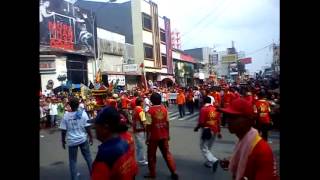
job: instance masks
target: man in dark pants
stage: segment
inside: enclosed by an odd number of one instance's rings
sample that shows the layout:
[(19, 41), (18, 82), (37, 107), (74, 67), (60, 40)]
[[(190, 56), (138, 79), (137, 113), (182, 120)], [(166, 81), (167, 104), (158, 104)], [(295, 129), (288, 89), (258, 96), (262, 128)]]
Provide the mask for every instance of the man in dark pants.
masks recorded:
[[(91, 169), (92, 161), (89, 146), (93, 144), (92, 135), (91, 136), (90, 125), (86, 122), (89, 120), (88, 116), (84, 110), (78, 110), (79, 102), (78, 98), (70, 98), (69, 104), (71, 108), (71, 112), (66, 112), (61, 122), (60, 127), (62, 131), (62, 146), (65, 150), (66, 140), (67, 139), (68, 150), (69, 152), (69, 162), (71, 177), (72, 180), (79, 180), (79, 174), (76, 165), (77, 161), (77, 157), (78, 147), (79, 147), (84, 158), (86, 162), (90, 173), (91, 173), (92, 167)], [(89, 143), (88, 140), (88, 134), (89, 136)]]
[(177, 95), (177, 99), (176, 99), (179, 110), (180, 118), (182, 118), (185, 114), (184, 106), (186, 101), (185, 96), (182, 90), (179, 90), (179, 94)]

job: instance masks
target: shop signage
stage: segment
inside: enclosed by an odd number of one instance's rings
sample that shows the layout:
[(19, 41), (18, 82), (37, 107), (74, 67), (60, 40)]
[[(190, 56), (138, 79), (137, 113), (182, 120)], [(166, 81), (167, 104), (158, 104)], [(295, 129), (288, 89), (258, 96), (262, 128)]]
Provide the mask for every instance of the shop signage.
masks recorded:
[(231, 63), (236, 62), (237, 58), (237, 55), (235, 54), (231, 54), (229, 55), (225, 55), (221, 57), (222, 59), (222, 63)]
[(128, 65), (123, 65), (123, 71), (126, 72), (137, 72), (138, 70), (138, 65), (136, 64), (126, 64)]
[(125, 86), (125, 75), (108, 75), (108, 81), (109, 85), (111, 83), (115, 84), (117, 80), (119, 80), (118, 85), (121, 86)]

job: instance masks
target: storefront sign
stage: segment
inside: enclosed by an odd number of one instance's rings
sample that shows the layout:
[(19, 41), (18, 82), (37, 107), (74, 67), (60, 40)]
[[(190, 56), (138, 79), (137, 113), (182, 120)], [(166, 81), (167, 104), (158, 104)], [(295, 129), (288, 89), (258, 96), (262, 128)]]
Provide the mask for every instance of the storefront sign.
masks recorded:
[(167, 67), (168, 71), (166, 71), (170, 74), (173, 74), (173, 64), (172, 51), (171, 34), (171, 30), (170, 19), (168, 19), (168, 18), (164, 16), (165, 29), (166, 43), (166, 47), (167, 63)]
[(252, 62), (252, 58), (250, 57), (249, 58), (245, 58), (238, 60), (243, 64), (251, 64)]
[(128, 65), (123, 65), (123, 71), (126, 72), (137, 72), (138, 70), (138, 65), (136, 64), (126, 64)]
[(66, 1), (48, 0), (44, 0), (39, 4), (40, 16), (40, 45), (41, 49), (48, 50), (59, 50), (90, 56), (94, 56), (94, 38), (93, 33), (94, 27), (94, 19), (91, 12), (89, 12), (76, 6), (72, 3)]
[(108, 83), (111, 84), (111, 83), (115, 84), (117, 80), (119, 80), (118, 85), (121, 86), (125, 86), (125, 75), (108, 75)]

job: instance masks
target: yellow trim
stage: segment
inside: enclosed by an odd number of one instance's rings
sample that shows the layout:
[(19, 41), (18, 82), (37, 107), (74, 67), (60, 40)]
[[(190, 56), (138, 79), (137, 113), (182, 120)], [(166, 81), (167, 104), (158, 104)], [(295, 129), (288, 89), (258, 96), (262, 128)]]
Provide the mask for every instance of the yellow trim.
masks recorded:
[(261, 139), (262, 139), (260, 135), (258, 134), (257, 134), (252, 143), (252, 148), (251, 146), (250, 154), (252, 152), (254, 148)]

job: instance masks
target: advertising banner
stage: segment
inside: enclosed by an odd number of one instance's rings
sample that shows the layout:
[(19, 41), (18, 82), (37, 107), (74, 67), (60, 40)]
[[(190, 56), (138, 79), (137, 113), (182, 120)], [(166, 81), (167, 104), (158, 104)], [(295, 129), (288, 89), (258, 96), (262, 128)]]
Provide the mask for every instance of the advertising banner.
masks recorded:
[(165, 28), (166, 44), (166, 48), (167, 62), (167, 66), (168, 72), (169, 74), (173, 74), (174, 70), (173, 69), (173, 55), (172, 51), (171, 34), (171, 30), (170, 19), (169, 19), (166, 17), (164, 17)]
[(226, 55), (222, 56), (222, 63), (231, 63), (236, 62), (237, 58), (237, 55), (235, 54), (229, 54), (231, 55)]
[(238, 60), (243, 64), (251, 64), (252, 62), (252, 58), (250, 57), (246, 58), (245, 58)]
[(61, 51), (84, 55), (89, 56), (93, 56), (95, 48), (94, 47), (94, 18), (91, 12), (80, 8), (74, 5), (71, 1), (65, 0), (44, 0), (40, 2), (39, 8), (40, 12), (39, 14), (40, 34), (40, 46), (41, 50), (56, 51)]

